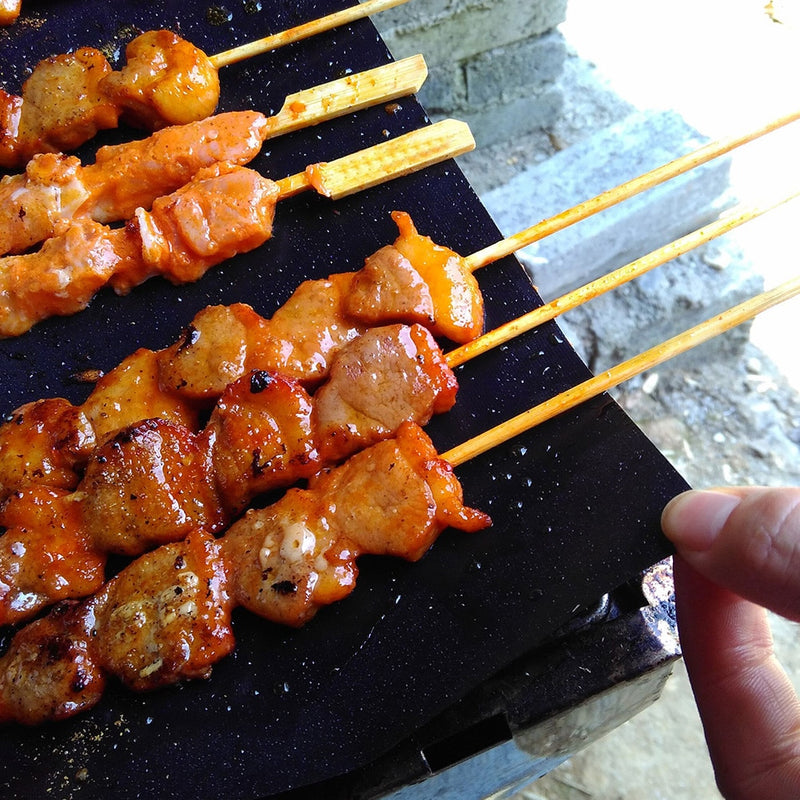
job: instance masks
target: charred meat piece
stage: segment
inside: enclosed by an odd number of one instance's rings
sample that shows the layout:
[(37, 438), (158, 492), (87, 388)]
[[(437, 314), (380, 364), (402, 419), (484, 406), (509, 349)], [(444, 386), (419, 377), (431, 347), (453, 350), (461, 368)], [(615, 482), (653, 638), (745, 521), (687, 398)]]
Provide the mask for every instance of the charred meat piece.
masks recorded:
[(37, 484), (60, 489), (73, 489), (80, 480), (79, 469), (95, 448), (94, 430), (82, 409), (61, 398), (48, 398), (27, 404), (12, 412), (0, 427), (0, 503), (13, 492), (32, 484)]
[(91, 611), (86, 605), (67, 602), (56, 607), (46, 616), (26, 626), (16, 633), (7, 652), (0, 659), (0, 722), (13, 721), (28, 725), (67, 718), (90, 708), (100, 700), (106, 684), (106, 678), (93, 653), (91, 631), (94, 621)]
[(232, 606), (241, 605), (268, 619), (295, 627), (304, 624), (322, 607), (350, 594), (357, 578), (356, 558), (363, 553), (387, 554), (413, 560), (419, 559), (448, 525), (469, 532), (492, 524), (487, 515), (464, 506), (461, 487), (448, 464), (439, 458), (427, 436), (414, 423), (403, 424), (395, 440), (384, 441), (316, 477), (307, 489), (292, 489), (275, 505), (246, 513), (219, 541), (206, 532), (194, 531), (183, 541), (164, 545), (132, 562), (95, 594), (78, 605), (57, 605), (49, 615), (18, 631), (0, 662), (0, 720), (32, 724), (75, 714), (99, 701), (106, 674), (114, 675), (133, 690), (150, 690), (191, 678), (207, 677), (216, 662), (233, 650), (234, 642), (230, 623)]
[(96, 135), (97, 131), (117, 127), (120, 112), (115, 103), (109, 99), (100, 88), (102, 80), (112, 72), (104, 55), (96, 48), (82, 47), (71, 53), (50, 57), (40, 62), (23, 85), (21, 110), (16, 134), (17, 144), (15, 152), (17, 162), (2, 165), (13, 167), (25, 162), (37, 153), (70, 151)]
[(214, 401), (225, 391), (226, 387), (244, 375), (253, 349), (253, 340), (265, 335), (270, 323), (245, 304), (238, 303), (228, 306), (209, 306), (201, 310), (174, 344), (158, 353), (159, 380), (164, 389), (198, 401)]
[(81, 407), (93, 428), (99, 446), (121, 430), (146, 419), (159, 418), (175, 422), (195, 431), (198, 426), (198, 409), (183, 397), (163, 390), (160, 385), (157, 353), (141, 347), (99, 379), (90, 395)]
[(268, 620), (293, 627), (303, 626), (322, 607), (345, 597), (354, 589), (358, 571), (355, 561), (360, 551), (336, 530), (329, 526), (317, 493), (293, 487), (278, 502), (264, 509), (250, 511), (232, 526), (221, 541), (225, 560), (232, 574), (231, 589), (235, 603)]
[(276, 374), (255, 370), (229, 385), (214, 408), (205, 431), (209, 441), (213, 468), (224, 506), (232, 514), (239, 513), (256, 495), (275, 488), (288, 486), (312, 475), (319, 469), (320, 460), (311, 423), (311, 399), (299, 383)]
[(219, 504), (207, 449), (193, 432), (178, 424), (159, 419), (150, 419), (125, 429), (98, 449), (89, 463), (76, 495), (86, 533), (97, 549), (107, 552), (135, 556), (164, 543), (182, 540), (193, 530), (200, 529), (212, 532), (220, 530), (226, 521)]
[(94, 616), (92, 632), (95, 652), (102, 667), (132, 689), (147, 690), (175, 683), (185, 679), (209, 677), (213, 664), (233, 650), (234, 640), (230, 622), (231, 607), (219, 545), (210, 534), (195, 531), (183, 542), (168, 544), (138, 558), (119, 573), (91, 600), (86, 601)]
[(357, 574), (356, 557), (366, 553), (390, 555), (418, 561), (447, 526), (474, 532), (491, 524), (487, 515), (464, 506), (462, 490), (449, 465), (438, 457), (428, 437), (413, 423), (404, 423), (395, 439), (381, 442), (351, 457), (345, 464), (320, 474), (307, 490), (292, 489), (278, 503), (264, 509), (249, 511), (222, 539), (223, 552), (231, 574), (231, 589), (236, 603), (267, 619), (293, 626), (303, 625), (323, 606), (340, 599), (354, 590)]
[(105, 580), (106, 555), (95, 546), (83, 528), (80, 510), (75, 494), (40, 486), (31, 486), (10, 496), (0, 508), (0, 526), (6, 529), (0, 538), (0, 625), (16, 624), (30, 618), (39, 611), (61, 600), (84, 597), (98, 590)]
[(267, 342), (263, 357), (266, 365), (260, 368), (274, 370), (293, 378), (311, 383), (320, 381), (328, 374), (331, 358), (342, 345), (360, 335), (368, 327), (349, 317), (346, 312), (346, 299), (349, 293), (354, 273), (337, 273), (324, 280), (304, 281), (291, 296), (273, 315), (269, 322), (270, 338)]

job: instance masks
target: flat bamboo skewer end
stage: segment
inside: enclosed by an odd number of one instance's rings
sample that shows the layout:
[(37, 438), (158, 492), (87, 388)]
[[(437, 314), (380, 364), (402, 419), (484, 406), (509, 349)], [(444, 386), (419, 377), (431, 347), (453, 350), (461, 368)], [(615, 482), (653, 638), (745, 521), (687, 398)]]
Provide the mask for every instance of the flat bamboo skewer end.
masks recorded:
[(475, 142), (467, 124), (456, 120), (444, 120), (432, 125), (419, 129), (334, 161), (312, 165), (306, 171), (311, 184), (318, 193), (335, 200), (396, 178), (404, 176), (470, 151), (475, 147)]
[(393, 62), (288, 95), (280, 111), (269, 119), (269, 131), (268, 138), (289, 133), (382, 103), (386, 103), (418, 92), (429, 74), (423, 55), (415, 55), (397, 62)]
[(269, 52), (284, 46), (350, 23), (402, 4), (409, 0), (366, 0), (351, 7), (289, 29), (211, 56), (210, 61), (217, 69), (233, 64), (251, 57)]
[(465, 153), (474, 148), (475, 143), (468, 125), (458, 120), (444, 120), (329, 162), (322, 162), (308, 166), (305, 171), (277, 181), (280, 199), (288, 198), (308, 189), (313, 189), (323, 196), (336, 200), (417, 171)]
[(707, 320), (692, 328), (610, 369), (571, 388), (442, 454), (442, 458), (455, 466), (459, 466), (518, 435), (608, 390), (633, 377), (697, 346), (779, 304), (800, 295), (800, 275), (768, 291), (762, 293)]

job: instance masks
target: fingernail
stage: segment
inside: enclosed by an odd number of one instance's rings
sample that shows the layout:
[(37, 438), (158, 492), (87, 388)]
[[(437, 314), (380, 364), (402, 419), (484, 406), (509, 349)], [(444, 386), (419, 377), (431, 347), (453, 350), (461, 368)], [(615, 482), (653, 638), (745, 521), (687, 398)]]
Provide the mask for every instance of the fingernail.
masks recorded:
[(695, 551), (704, 551), (710, 549), (731, 513), (740, 504), (740, 498), (734, 495), (716, 491), (702, 491), (692, 490), (677, 496), (667, 504), (662, 515), (662, 528), (666, 536), (679, 548)]

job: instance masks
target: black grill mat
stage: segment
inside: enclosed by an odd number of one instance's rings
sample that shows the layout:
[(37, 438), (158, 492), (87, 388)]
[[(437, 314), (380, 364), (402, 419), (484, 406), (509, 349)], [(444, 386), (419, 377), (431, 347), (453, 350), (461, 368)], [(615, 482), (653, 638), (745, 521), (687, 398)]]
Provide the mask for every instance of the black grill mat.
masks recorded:
[[(97, 708), (77, 719), (32, 730), (8, 726), (0, 739), (0, 792), (5, 797), (262, 797), (345, 773), (371, 761), (520, 654), (536, 646), (574, 613), (669, 553), (658, 523), (663, 504), (686, 485), (609, 396), (602, 396), (457, 469), (468, 503), (492, 514), (494, 528), (472, 535), (446, 532), (422, 561), (414, 565), (364, 557), (358, 587), (350, 598), (321, 612), (304, 630), (289, 631), (236, 612), (237, 651), (216, 667), (211, 680), (136, 696), (112, 687)], [(500, 238), (497, 229), (452, 161), (336, 203), (308, 194), (278, 204), (274, 238), (258, 250), (214, 269), (197, 284), (177, 288), (153, 279), (124, 299), (103, 291), (86, 312), (70, 318), (49, 320), (19, 339), (0, 342), (0, 413), (39, 397), (60, 395), (80, 403), (90, 389), (71, 376), (87, 369), (110, 369), (137, 346), (159, 348), (170, 344), (198, 310), (210, 303), (248, 302), (268, 317), (303, 279), (359, 268), (367, 255), (396, 238), (390, 211), (408, 210), (422, 233), (467, 255)], [(81, 45), (101, 46), (118, 59), (120, 46), (136, 29), (173, 28), (211, 54), (346, 6), (339, 0), (226, 4), (231, 19), (218, 25), (224, 7), (168, 2), (81, 0), (25, 2), (23, 19), (0, 34), (0, 83), (13, 92), (37, 59)], [(440, 452), (588, 377), (589, 373), (553, 322), (457, 370), (461, 388), (456, 408), (428, 427)], [(384, 63), (391, 58), (370, 21), (364, 21), (222, 70), (222, 109), (251, 108), (276, 113), (288, 93)], [(413, 99), (406, 99), (268, 142), (253, 167), (277, 179), (426, 124), (426, 113)], [(542, 303), (516, 259), (508, 258), (477, 273), (487, 303), (487, 330)], [(106, 133), (80, 153), (90, 159), (93, 147), (132, 135), (123, 131)]]

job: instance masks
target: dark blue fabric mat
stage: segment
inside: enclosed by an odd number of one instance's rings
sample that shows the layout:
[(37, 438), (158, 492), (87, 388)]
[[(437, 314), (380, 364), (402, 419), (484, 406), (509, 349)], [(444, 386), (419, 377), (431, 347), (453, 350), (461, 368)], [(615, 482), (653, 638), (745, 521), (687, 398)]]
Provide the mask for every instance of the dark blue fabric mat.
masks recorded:
[[(589, 604), (670, 552), (658, 526), (661, 507), (686, 484), (613, 401), (604, 395), (458, 468), (468, 503), (492, 514), (494, 528), (471, 536), (447, 531), (423, 560), (413, 565), (376, 558), (363, 559), (358, 588), (349, 599), (325, 610), (303, 630), (288, 631), (236, 612), (237, 652), (216, 667), (212, 679), (141, 696), (112, 688), (96, 710), (72, 721), (31, 730), (9, 725), (0, 735), (0, 794), (4, 797), (134, 798), (263, 797), (341, 774), (371, 761), (496, 671), (549, 636), (583, 604)], [(87, 311), (72, 318), (48, 320), (20, 339), (0, 342), (0, 413), (39, 397), (61, 395), (79, 403), (89, 390), (70, 376), (90, 368), (108, 370), (136, 347), (166, 347), (200, 308), (210, 303), (248, 302), (268, 317), (303, 279), (359, 268), (367, 255), (396, 237), (391, 210), (408, 210), (421, 232), (467, 255), (499, 239), (498, 231), (456, 166), (449, 162), (336, 203), (308, 194), (278, 204), (274, 237), (261, 248), (213, 270), (198, 284), (176, 288), (154, 279), (124, 298), (102, 291)], [(216, 6), (168, 2), (86, 0), (23, 1), (23, 19), (0, 34), (0, 84), (14, 93), (37, 59), (84, 44), (118, 51), (137, 28), (170, 27), (212, 54), (346, 6), (339, 0), (226, 4), (232, 20), (214, 25)], [(444, 450), (588, 377), (588, 371), (552, 322), (457, 370), (461, 388), (456, 408), (427, 428), (438, 448)], [(275, 113), (290, 92), (391, 60), (370, 21), (363, 21), (221, 71), (222, 110), (248, 107)], [(394, 114), (381, 106), (267, 143), (253, 166), (273, 178), (293, 174), (312, 162), (334, 158), (426, 124), (425, 112), (413, 99), (405, 99)], [(487, 329), (542, 303), (517, 261), (510, 257), (477, 273), (487, 305)], [(131, 135), (130, 131), (105, 133), (97, 142), (112, 142)], [(96, 142), (80, 153), (89, 159)]]

